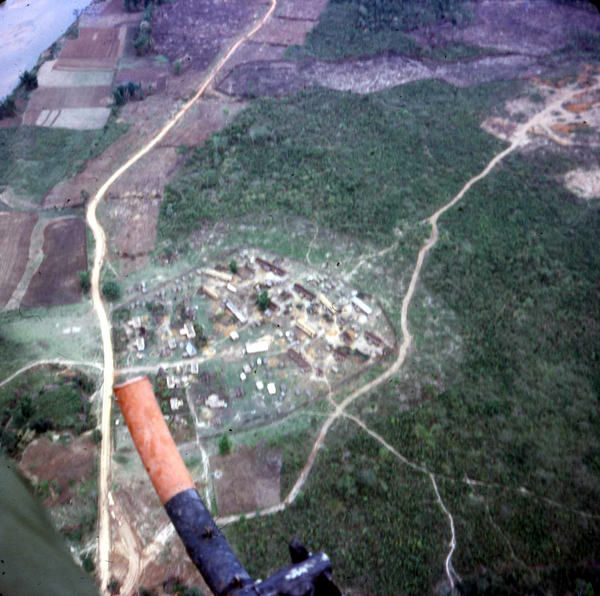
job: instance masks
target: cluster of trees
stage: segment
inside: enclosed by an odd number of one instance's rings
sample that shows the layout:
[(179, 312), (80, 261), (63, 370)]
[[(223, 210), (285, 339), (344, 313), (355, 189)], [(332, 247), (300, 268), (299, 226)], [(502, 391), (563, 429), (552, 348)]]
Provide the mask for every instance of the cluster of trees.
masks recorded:
[(518, 83), (496, 83), (480, 88), (458, 90), (441, 83), (428, 81), (415, 83), (373, 95), (361, 96), (322, 89), (313, 89), (282, 100), (261, 100), (243, 112), (224, 130), (190, 153), (186, 163), (166, 188), (160, 214), (159, 231), (164, 238), (175, 238), (221, 218), (230, 219), (250, 214), (283, 212), (309, 218), (323, 226), (359, 238), (388, 244), (394, 228), (421, 220), (459, 190), (462, 183), (482, 169), (501, 144), (481, 130), (479, 123), (497, 96), (499, 100)]
[(116, 281), (112, 280), (108, 280), (103, 283), (101, 290), (103, 295), (107, 300), (112, 301), (118, 300), (122, 296), (122, 291), (120, 285)]
[(349, 12), (355, 19), (354, 26), (358, 29), (376, 31), (387, 29), (408, 31), (446, 19), (452, 20), (455, 25), (458, 19), (462, 21), (464, 13), (463, 8), (466, 0), (404, 0), (400, 3), (396, 0), (332, 0), (331, 4), (348, 6)]
[[(133, 43), (138, 55), (143, 56), (145, 55), (154, 48), (155, 44), (152, 34), (153, 30), (153, 15), (155, 8), (155, 2), (145, 2), (145, 8), (139, 28), (138, 34), (135, 38)], [(157, 2), (160, 4), (163, 2)]]
[(116, 106), (122, 106), (126, 104), (128, 100), (144, 100), (144, 91), (141, 83), (128, 81), (130, 82), (120, 84), (112, 91), (114, 102)]
[(43, 386), (36, 392), (25, 391), (18, 389), (6, 403), (0, 417), (0, 443), (4, 451), (10, 454), (14, 453), (18, 447), (21, 433), (26, 430), (32, 430), (39, 434), (43, 434), (49, 430), (71, 430), (77, 435), (96, 427), (96, 420), (94, 416), (89, 410), (89, 405), (85, 397), (94, 390), (94, 384), (91, 379), (82, 374), (71, 383), (61, 385), (55, 388), (46, 390)]
[[(17, 112), (15, 97), (13, 93), (0, 102), (0, 120), (6, 118), (14, 117)], [(20, 75), (20, 81), (19, 88), (28, 91), (34, 90), (38, 85), (37, 75), (33, 72), (26, 70)]]

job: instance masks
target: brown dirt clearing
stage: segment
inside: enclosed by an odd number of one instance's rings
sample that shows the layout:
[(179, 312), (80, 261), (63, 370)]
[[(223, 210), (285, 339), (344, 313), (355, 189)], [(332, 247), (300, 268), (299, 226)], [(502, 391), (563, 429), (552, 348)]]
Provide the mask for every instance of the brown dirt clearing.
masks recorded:
[(83, 220), (76, 218), (65, 218), (47, 225), (44, 232), (44, 241), (42, 249), (44, 254), (44, 260), (30, 283), (22, 302), (22, 306), (29, 307), (51, 306), (61, 304), (71, 304), (81, 301), (82, 293), (79, 283), (78, 271), (87, 270), (87, 244), (86, 229)]
[(213, 474), (219, 515), (224, 515), (258, 510), (280, 503), (280, 477), (282, 462), (282, 450), (270, 449), (260, 445), (253, 449), (241, 448), (225, 456), (213, 456), (210, 460), (210, 464)]
[(54, 443), (47, 437), (41, 437), (32, 441), (23, 454), (19, 467), (22, 472), (36, 484), (42, 481), (57, 481), (62, 490), (58, 502), (67, 504), (72, 497), (70, 489), (70, 482), (83, 480), (89, 477), (94, 467), (94, 459), (97, 449), (90, 437), (77, 438), (66, 446), (58, 442)]

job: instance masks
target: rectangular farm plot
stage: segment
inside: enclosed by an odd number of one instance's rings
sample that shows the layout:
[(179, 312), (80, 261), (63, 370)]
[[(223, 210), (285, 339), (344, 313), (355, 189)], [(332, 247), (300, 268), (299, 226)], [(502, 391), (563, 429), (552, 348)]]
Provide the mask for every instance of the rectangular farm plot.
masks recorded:
[(20, 280), (25, 270), (29, 256), (29, 250), (32, 232), (40, 216), (34, 212), (22, 212), (20, 213), (0, 213), (0, 308), (4, 308), (10, 299)]
[(36, 126), (52, 128), (65, 128), (73, 130), (97, 130), (102, 128), (108, 119), (110, 112), (110, 108), (102, 107), (84, 107), (80, 108), (29, 110), (27, 111), (24, 118), (24, 123), (32, 126)]
[(78, 271), (87, 270), (87, 252), (85, 223), (79, 218), (65, 218), (47, 225), (44, 232), (43, 252), (44, 256), (42, 263), (32, 279), (21, 303), (23, 307), (44, 307), (62, 304), (72, 304), (80, 301), (82, 294), (79, 282)]
[(28, 110), (46, 110), (75, 108), (106, 107), (111, 103), (111, 90), (110, 86), (90, 86), (81, 88), (74, 87), (70, 88), (57, 87), (39, 88), (34, 92), (28, 104)]
[(257, 447), (253, 449), (241, 449), (226, 456), (212, 456), (210, 464), (214, 474), (214, 483), (219, 514), (224, 515), (239, 513), (250, 512), (278, 504), (280, 500), (280, 478), (282, 462), (282, 455), (280, 450)]
[(58, 60), (44, 62), (38, 72), (38, 79), (39, 89), (51, 87), (75, 87), (77, 88), (88, 87), (111, 86), (114, 75), (112, 71), (83, 71), (77, 72), (66, 70), (61, 70)]
[(112, 28), (113, 29), (80, 28), (78, 38), (68, 41), (61, 52), (60, 59), (111, 59), (119, 57), (121, 41), (124, 35), (120, 29)]

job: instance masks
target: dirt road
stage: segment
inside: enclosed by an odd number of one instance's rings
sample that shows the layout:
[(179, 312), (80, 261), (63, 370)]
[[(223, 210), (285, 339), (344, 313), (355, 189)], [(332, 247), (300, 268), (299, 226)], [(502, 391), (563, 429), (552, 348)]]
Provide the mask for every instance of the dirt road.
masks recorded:
[[(102, 391), (102, 408), (101, 427), (103, 438), (101, 445), (99, 484), (99, 509), (98, 572), (102, 591), (106, 593), (106, 587), (110, 578), (110, 519), (108, 497), (110, 482), (111, 444), (111, 413), (114, 376), (114, 355), (111, 337), (111, 325), (100, 292), (100, 275), (106, 252), (106, 238), (105, 233), (97, 218), (97, 207), (111, 185), (125, 172), (158, 144), (200, 98), (219, 72), (241, 44), (262, 28), (277, 6), (277, 0), (271, 0), (269, 9), (257, 24), (248, 32), (237, 40), (210, 72), (194, 96), (152, 140), (112, 174), (101, 187), (90, 202), (86, 214), (87, 222), (93, 234), (96, 247), (91, 279), (91, 292), (93, 307), (97, 315), (101, 332), (104, 360), (104, 367)], [(140, 564), (138, 553), (132, 551), (129, 567), (131, 571), (127, 578), (127, 585), (136, 585), (131, 580), (132, 573), (136, 575)]]

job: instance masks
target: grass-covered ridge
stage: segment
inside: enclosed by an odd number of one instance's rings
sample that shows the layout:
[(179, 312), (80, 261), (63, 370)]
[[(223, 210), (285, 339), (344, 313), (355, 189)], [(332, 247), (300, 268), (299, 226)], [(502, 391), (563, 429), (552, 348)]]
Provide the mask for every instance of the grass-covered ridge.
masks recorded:
[(256, 213), (281, 211), (306, 217), (322, 226), (358, 237), (388, 241), (395, 227), (421, 220), (451, 198), (469, 178), (481, 171), (502, 145), (479, 127), (491, 108), (516, 92), (520, 84), (512, 82), (495, 83), (471, 89), (456, 89), (443, 83), (429, 81), (415, 83), (371, 95), (362, 96), (322, 89), (312, 89), (281, 101), (267, 99), (261, 100), (237, 116), (233, 123), (192, 152), (187, 162), (166, 189), (159, 220), (159, 231), (163, 237), (174, 238), (217, 220)]
[(100, 130), (85, 131), (27, 126), (22, 126), (15, 128), (0, 128), (0, 147), (3, 157), (0, 163), (0, 192), (10, 185), (16, 193), (40, 202), (47, 191), (63, 180), (80, 172), (83, 168), (86, 161), (99, 155), (122, 134), (128, 129), (128, 125), (117, 124), (112, 116), (105, 127)]

